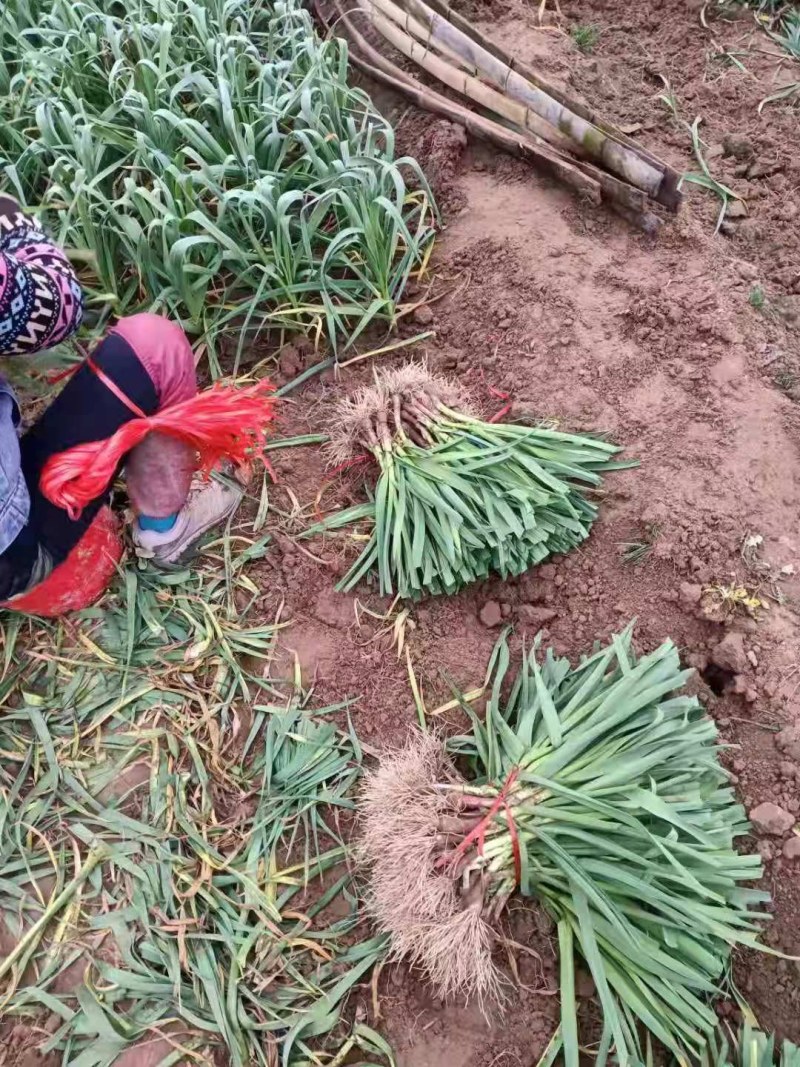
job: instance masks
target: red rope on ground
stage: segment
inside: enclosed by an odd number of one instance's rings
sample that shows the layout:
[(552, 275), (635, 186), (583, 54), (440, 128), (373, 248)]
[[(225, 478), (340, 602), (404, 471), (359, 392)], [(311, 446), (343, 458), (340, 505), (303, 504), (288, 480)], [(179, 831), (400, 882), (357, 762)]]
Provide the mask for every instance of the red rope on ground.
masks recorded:
[(480, 367), (480, 373), (481, 379), (489, 394), (497, 399), (507, 401), (511, 399), (511, 394), (494, 386), (486, 380), (485, 372), (483, 367)]
[(372, 457), (366, 453), (362, 453), (339, 464), (333, 468), (330, 475), (325, 484), (329, 484), (339, 474), (359, 464), (369, 461)]
[(104, 493), (123, 457), (153, 431), (184, 441), (198, 452), (198, 468), (208, 474), (221, 459), (226, 458), (239, 465), (263, 452), (264, 433), (273, 416), (274, 398), (272, 384), (264, 380), (244, 388), (218, 383), (196, 396), (166, 408), (150, 416), (136, 418), (125, 424), (106, 440), (79, 445), (48, 459), (41, 476), (40, 489), (50, 502), (65, 509), (74, 520), (88, 503)]
[(273, 484), (278, 485), (280, 484), (280, 479), (272, 463), (266, 454), (267, 453), (262, 453), (261, 457), (260, 457), (269, 476)]

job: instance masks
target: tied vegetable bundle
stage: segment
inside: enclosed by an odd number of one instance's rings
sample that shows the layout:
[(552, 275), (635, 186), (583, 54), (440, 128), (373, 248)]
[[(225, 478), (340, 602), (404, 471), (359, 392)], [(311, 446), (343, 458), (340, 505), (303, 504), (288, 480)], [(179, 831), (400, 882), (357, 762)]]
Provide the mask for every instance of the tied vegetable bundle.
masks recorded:
[(715, 726), (694, 696), (676, 695), (692, 672), (682, 671), (672, 641), (636, 661), (629, 628), (575, 668), (549, 651), (540, 665), (534, 645), (504, 700), (510, 658), (505, 634), (495, 648), (487, 679), (488, 700), (484, 722), (466, 705), (473, 731), (448, 745), (459, 771), (437, 738), (422, 736), (369, 777), (362, 797), (364, 858), (370, 867), (370, 903), (379, 927), (391, 937), (394, 954), (420, 966), (441, 996), (476, 995), (485, 1002), (502, 996), (502, 976), (492, 959), (493, 926), (514, 891), (536, 899), (557, 924), (560, 955), (561, 1028), (558, 1038), (566, 1067), (578, 1067), (579, 1047), (575, 989), (575, 955), (582, 957), (596, 985), (604, 1022), (597, 1063), (637, 1064), (643, 1058), (639, 1023), (683, 1061), (702, 1053), (718, 1021), (707, 999), (716, 992), (734, 944), (756, 947), (758, 907), (769, 896), (742, 885), (761, 876), (760, 857), (737, 855), (732, 842), (749, 828), (717, 759)]
[(412, 364), (376, 377), (375, 383), (339, 405), (332, 427), (332, 453), (343, 466), (367, 454), (375, 459), (379, 472), (373, 502), (345, 509), (306, 530), (306, 537), (366, 519), (374, 524), (367, 545), (336, 588), (347, 592), (368, 574), (376, 570), (381, 594), (413, 599), (423, 594), (451, 593), (494, 572), (505, 578), (520, 574), (555, 553), (567, 553), (587, 537), (598, 510), (578, 486), (599, 487), (602, 472), (631, 464), (612, 462), (619, 448), (598, 438), (572, 435), (545, 428), (484, 422), (471, 413), (457, 386), (448, 380), (430, 375), (422, 365)]

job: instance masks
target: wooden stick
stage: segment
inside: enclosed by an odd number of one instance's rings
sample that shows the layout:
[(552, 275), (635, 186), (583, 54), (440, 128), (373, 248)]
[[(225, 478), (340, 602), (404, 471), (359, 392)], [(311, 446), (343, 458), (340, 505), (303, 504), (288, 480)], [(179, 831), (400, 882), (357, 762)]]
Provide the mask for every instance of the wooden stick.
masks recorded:
[(486, 117), (476, 114), (463, 105), (429, 88), (385, 58), (366, 39), (355, 26), (349, 15), (336, 3), (335, 10), (355, 48), (350, 50), (350, 58), (365, 74), (407, 96), (421, 108), (441, 115), (461, 126), (471, 135), (494, 144), (508, 152), (533, 163), (596, 205), (601, 204), (602, 196), (599, 182), (576, 167), (573, 160), (562, 157), (556, 150), (520, 133), (516, 133)]
[(569, 95), (560, 87), (536, 71), (528, 64), (507, 52), (503, 47), (480, 31), (445, 0), (426, 0), (429, 6), (497, 59), (567, 108), (596, 126), (608, 136), (631, 149), (663, 174), (662, 184), (656, 197), (657, 201), (675, 212), (682, 202), (682, 194), (678, 188), (681, 176), (678, 172), (604, 118), (585, 103)]

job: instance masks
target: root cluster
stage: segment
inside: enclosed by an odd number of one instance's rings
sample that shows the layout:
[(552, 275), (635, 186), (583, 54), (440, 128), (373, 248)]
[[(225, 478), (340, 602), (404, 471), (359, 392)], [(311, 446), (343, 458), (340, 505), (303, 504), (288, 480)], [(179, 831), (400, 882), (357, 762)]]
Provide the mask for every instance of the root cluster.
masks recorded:
[[(406, 960), (421, 969), (442, 998), (477, 997), (482, 1004), (502, 1001), (501, 974), (492, 959), (493, 931), (483, 914), (484, 894), (480, 876), (465, 885), (453, 863), (438, 863), (476, 818), (473, 812), (460, 810), (465, 799), (459, 792), (459, 779), (437, 738), (423, 735), (386, 760), (366, 780), (361, 801), (362, 818), (361, 855), (371, 870), (367, 902), (379, 928), (390, 935), (392, 957)], [(453, 786), (452, 793), (440, 785), (449, 783)]]
[(448, 379), (432, 375), (422, 363), (411, 363), (395, 369), (376, 373), (374, 383), (342, 401), (336, 407), (330, 430), (329, 454), (332, 462), (341, 463), (366, 450), (388, 449), (396, 437), (406, 438), (415, 444), (424, 447), (434, 443), (429, 427), (444, 406), (469, 414), (470, 406), (464, 393), (457, 384)]

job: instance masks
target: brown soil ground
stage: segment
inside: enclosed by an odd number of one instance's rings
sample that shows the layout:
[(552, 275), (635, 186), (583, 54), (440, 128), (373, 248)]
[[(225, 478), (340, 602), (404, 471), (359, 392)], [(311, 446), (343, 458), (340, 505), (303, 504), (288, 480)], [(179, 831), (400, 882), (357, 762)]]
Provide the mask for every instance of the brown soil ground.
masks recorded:
[[(432, 368), (458, 375), (489, 411), (502, 407), (507, 392), (518, 415), (555, 418), (566, 428), (607, 431), (642, 463), (640, 469), (609, 476), (599, 524), (582, 550), (512, 582), (493, 581), (450, 598), (414, 606), (406, 639), (430, 709), (450, 698), (449, 680), (462, 687), (478, 685), (497, 632), (480, 622), (481, 607), (494, 600), (518, 635), (545, 627), (557, 649), (575, 656), (637, 616), (639, 645), (645, 650), (671, 636), (701, 673), (697, 685), (731, 748), (726, 756), (747, 809), (769, 800), (797, 814), (800, 745), (790, 753), (776, 744), (777, 730), (794, 720), (800, 688), (800, 580), (800, 481), (798, 474), (800, 351), (800, 152), (787, 147), (796, 139), (797, 115), (784, 105), (756, 107), (774, 87), (776, 60), (760, 54), (745, 60), (749, 75), (713, 57), (726, 49), (773, 48), (749, 17), (700, 25), (700, 3), (650, 1), (622, 8), (611, 0), (561, 3), (562, 18), (540, 27), (536, 5), (472, 4), (468, 12), (500, 41), (572, 87), (680, 170), (697, 170), (688, 133), (657, 98), (668, 78), (683, 120), (703, 119), (701, 130), (711, 171), (745, 198), (747, 216), (713, 235), (719, 201), (690, 186), (683, 211), (650, 239), (607, 213), (584, 206), (528, 166), (465, 138), (460, 129), (377, 94), (398, 125), (403, 147), (423, 161), (443, 207), (445, 224), (433, 263), (432, 303), (414, 315), (405, 332), (436, 329), (424, 352)], [(284, 598), (295, 623), (286, 638), (324, 702), (360, 694), (355, 721), (360, 734), (377, 747), (396, 745), (416, 721), (404, 664), (390, 651), (380, 623), (358, 609), (386, 612), (389, 606), (361, 588), (356, 596), (336, 594), (331, 587), (353, 555), (341, 538), (298, 545), (287, 537), (266, 567), (267, 605)], [(412, 974), (387, 966), (379, 980), (381, 1023), (403, 1067), (533, 1067), (552, 1032), (557, 1011), (554, 953), (541, 919), (521, 912), (510, 916), (510, 937), (535, 947), (540, 958), (518, 953), (513, 963), (524, 986), (505, 1014), (486, 1021), (475, 1008), (437, 1003)], [(764, 1026), (800, 1041), (800, 972), (792, 962), (741, 954), (734, 977)], [(787, 953), (800, 954), (800, 864), (783, 857), (784, 838), (767, 835), (749, 842), (763, 854), (775, 912), (766, 940)], [(742, 612), (718, 622), (699, 603), (703, 587), (745, 583), (771, 604), (757, 622)], [(282, 477), (302, 505), (312, 508), (325, 470), (313, 456), (282, 455)], [(296, 403), (297, 428), (317, 428), (335, 389), (330, 382), (310, 387)], [(326, 482), (321, 510), (362, 499), (357, 475)], [(575, 24), (593, 24), (601, 33), (592, 55), (580, 54), (567, 32)], [(623, 544), (653, 540), (652, 550), (639, 566), (623, 562)], [(334, 392), (352, 388), (370, 372), (362, 367), (342, 373)], [(762, 537), (754, 560), (743, 544), (754, 535)], [(757, 285), (767, 297), (761, 310), (749, 302)]]
[[(583, 549), (511, 582), (496, 581), (412, 608), (405, 637), (429, 710), (450, 698), (450, 682), (467, 689), (480, 683), (497, 631), (480, 622), (480, 609), (493, 600), (519, 636), (542, 628), (559, 651), (575, 656), (637, 616), (637, 644), (645, 651), (671, 636), (700, 673), (697, 685), (730, 748), (725, 755), (748, 811), (766, 800), (800, 812), (800, 738), (778, 730), (800, 722), (800, 526), (800, 152), (797, 148), (797, 114), (781, 103), (757, 112), (758, 101), (790, 78), (761, 53), (744, 59), (748, 74), (715, 57), (751, 46), (777, 52), (748, 16), (700, 24), (701, 0), (646, 0), (626, 6), (611, 0), (561, 0), (561, 16), (538, 24), (537, 5), (471, 0), (465, 10), (497, 38), (566, 83), (680, 169), (696, 170), (688, 132), (657, 99), (667, 77), (683, 119), (700, 117), (712, 173), (745, 197), (747, 216), (713, 235), (719, 201), (701, 189), (689, 189), (684, 209), (651, 239), (610, 214), (584, 205), (527, 166), (466, 139), (460, 131), (397, 100), (376, 94), (396, 122), (402, 146), (426, 166), (444, 210), (444, 224), (432, 265), (431, 301), (404, 321), (403, 332), (436, 331), (423, 350), (432, 368), (458, 375), (490, 411), (510, 400), (519, 416), (556, 418), (564, 428), (608, 431), (642, 467), (609, 476), (600, 519)], [(353, 715), (360, 737), (377, 749), (398, 744), (416, 721), (405, 662), (397, 659), (379, 619), (390, 606), (363, 587), (356, 596), (336, 594), (332, 587), (353, 554), (345, 539), (294, 540), (312, 514), (364, 498), (356, 474), (331, 479), (315, 449), (278, 453), (275, 504), (291, 516), (275, 532), (275, 549), (259, 569), (266, 617), (284, 601), (286, 655), (294, 652), (322, 704), (358, 696)], [(507, 919), (508, 937), (534, 951), (507, 950), (521, 985), (505, 1013), (486, 1020), (475, 1007), (442, 1004), (404, 967), (385, 966), (377, 986), (380, 1020), (369, 988), (355, 1010), (393, 1043), (401, 1067), (533, 1067), (553, 1031), (557, 1014), (555, 958), (546, 920), (517, 905)], [(734, 978), (764, 1027), (800, 1042), (800, 969), (792, 961), (740, 953)], [(763, 855), (775, 912), (765, 940), (785, 953), (800, 955), (800, 861), (784, 858), (785, 837), (766, 834), (749, 841)], [(284, 419), (291, 431), (317, 431), (334, 397), (364, 380), (370, 368), (363, 363), (296, 393)], [(757, 622), (742, 612), (711, 619), (700, 600), (703, 587), (743, 583), (770, 603)], [(0, 1037), (0, 1063), (35, 1065), (28, 1041), (17, 1028)], [(578, 52), (567, 31), (576, 24), (596, 26), (600, 36), (591, 56)], [(623, 561), (624, 544), (652, 541), (652, 549), (638, 566)], [(291, 379), (304, 364), (304, 352), (292, 348), (281, 359), (282, 376)], [(587, 976), (579, 983), (589, 1017), (595, 1011)], [(767, 295), (761, 310), (749, 302), (756, 285)]]

